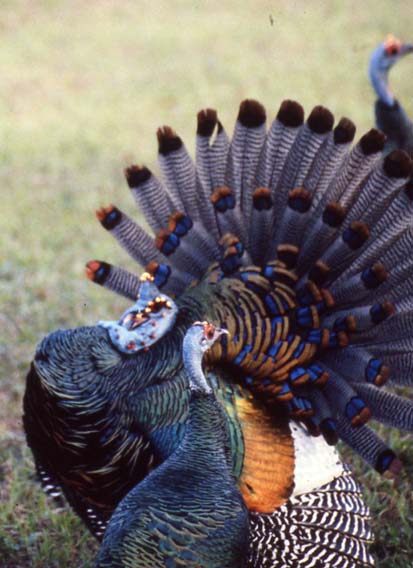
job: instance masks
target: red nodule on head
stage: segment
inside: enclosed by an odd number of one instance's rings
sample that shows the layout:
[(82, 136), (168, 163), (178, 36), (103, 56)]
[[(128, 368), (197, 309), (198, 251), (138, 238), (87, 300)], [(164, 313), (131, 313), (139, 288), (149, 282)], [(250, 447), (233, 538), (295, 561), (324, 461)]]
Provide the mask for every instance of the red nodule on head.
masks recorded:
[(384, 44), (386, 53), (387, 55), (394, 56), (400, 53), (402, 45), (402, 41), (392, 35), (388, 35), (386, 39)]
[(204, 325), (204, 332), (205, 336), (208, 340), (212, 340), (214, 337), (216, 330), (215, 326), (213, 324), (205, 322)]

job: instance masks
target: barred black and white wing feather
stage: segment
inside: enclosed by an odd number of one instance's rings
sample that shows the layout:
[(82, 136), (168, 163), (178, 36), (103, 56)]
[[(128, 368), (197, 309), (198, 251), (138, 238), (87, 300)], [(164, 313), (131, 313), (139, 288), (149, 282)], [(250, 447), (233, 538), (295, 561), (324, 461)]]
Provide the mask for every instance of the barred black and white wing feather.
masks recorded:
[(271, 515), (251, 514), (250, 551), (249, 562), (251, 566), (258, 566), (262, 568), (271, 568), (275, 566), (302, 566), (314, 568), (321, 566), (339, 566), (343, 568), (353, 568), (357, 566), (372, 566), (374, 561), (368, 551), (368, 547), (373, 537), (369, 523), (369, 512), (363, 501), (361, 489), (347, 470), (342, 475), (329, 483), (312, 492), (293, 497)]

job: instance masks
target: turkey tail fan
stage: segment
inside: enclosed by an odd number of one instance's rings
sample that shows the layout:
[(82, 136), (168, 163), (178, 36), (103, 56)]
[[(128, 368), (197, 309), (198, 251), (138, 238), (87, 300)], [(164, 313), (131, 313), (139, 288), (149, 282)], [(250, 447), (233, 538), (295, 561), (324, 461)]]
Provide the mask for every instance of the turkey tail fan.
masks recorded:
[[(398, 361), (397, 342), (411, 342), (411, 297), (410, 226), (413, 210), (410, 187), (411, 159), (400, 149), (381, 159), (385, 136), (373, 128), (351, 149), (356, 127), (345, 117), (333, 129), (334, 117), (327, 108), (316, 106), (305, 121), (302, 107), (294, 101), (284, 101), (266, 134), (266, 112), (260, 103), (248, 99), (241, 104), (232, 140), (228, 139), (215, 111), (209, 108), (198, 114), (195, 166), (180, 139), (169, 126), (158, 131), (161, 168), (167, 186), (163, 188), (146, 168), (128, 168), (127, 180), (152, 229), (157, 230), (155, 239), (114, 207), (103, 210), (98, 217), (135, 259), (146, 265), (160, 289), (179, 296), (191, 285), (210, 286), (218, 320), (234, 334), (233, 345), (212, 350), (214, 365), (225, 361), (256, 396), (272, 404), (283, 404), (294, 418), (305, 420), (312, 433), (323, 433), (330, 444), (341, 437), (364, 456), (364, 428), (357, 435), (350, 433), (370, 419), (380, 420), (380, 408), (386, 421), (397, 400), (375, 393), (394, 371), (395, 381), (408, 382), (406, 369), (412, 368), (409, 356), (405, 350)], [(128, 297), (135, 292), (132, 276), (102, 263), (88, 267), (90, 279)], [(399, 426), (411, 429), (410, 420), (402, 419)]]

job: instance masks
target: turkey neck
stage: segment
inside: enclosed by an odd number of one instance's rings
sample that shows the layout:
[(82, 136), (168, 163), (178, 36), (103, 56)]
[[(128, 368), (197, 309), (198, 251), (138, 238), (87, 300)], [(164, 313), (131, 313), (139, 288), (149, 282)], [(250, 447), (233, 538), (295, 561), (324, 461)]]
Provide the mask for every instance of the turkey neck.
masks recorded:
[(369, 70), (369, 75), (371, 83), (380, 101), (381, 101), (388, 106), (392, 107), (395, 101), (394, 97), (390, 91), (388, 84), (388, 70), (382, 70), (378, 68), (376, 60), (373, 55), (370, 63)]
[(216, 399), (213, 393), (205, 393), (199, 390), (192, 390), (191, 393), (189, 407), (189, 417), (187, 429), (182, 445), (179, 447), (178, 452), (184, 452), (187, 458), (189, 453), (194, 455), (192, 465), (209, 469), (222, 469), (223, 462), (227, 465), (232, 465), (229, 437), (225, 417), (220, 404)]
[(205, 377), (202, 367), (202, 353), (194, 355), (190, 345), (186, 345), (186, 341), (184, 339), (183, 358), (183, 363), (189, 378), (191, 391), (195, 393), (195, 392), (207, 394), (211, 394), (212, 390)]
[(186, 335), (183, 344), (183, 364), (189, 380), (190, 393), (189, 408), (189, 420), (188, 429), (183, 442), (183, 451), (195, 452), (195, 459), (203, 455), (207, 462), (212, 460), (213, 463), (217, 458), (221, 463), (224, 452), (225, 460), (229, 464), (230, 456), (230, 446), (225, 417), (220, 404), (216, 399), (215, 395), (204, 374), (202, 367), (203, 351), (195, 339), (190, 335)]

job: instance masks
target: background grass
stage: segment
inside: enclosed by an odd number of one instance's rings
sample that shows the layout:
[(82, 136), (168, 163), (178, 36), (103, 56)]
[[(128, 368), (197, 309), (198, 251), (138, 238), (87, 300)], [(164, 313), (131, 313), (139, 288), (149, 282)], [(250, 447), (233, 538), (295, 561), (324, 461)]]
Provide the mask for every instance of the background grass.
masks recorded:
[[(116, 317), (126, 305), (83, 278), (83, 263), (92, 258), (110, 259), (132, 270), (136, 268), (96, 224), (93, 211), (100, 205), (113, 201), (126, 210), (132, 210), (132, 201), (121, 175), (124, 167), (134, 161), (155, 167), (155, 128), (168, 122), (174, 126), (192, 149), (196, 110), (209, 105), (218, 109), (230, 132), (241, 99), (254, 96), (266, 104), (270, 116), (275, 113), (282, 98), (298, 98), (308, 110), (318, 102), (330, 107), (337, 116), (348, 115), (356, 121), (360, 133), (372, 126), (372, 97), (366, 72), (370, 50), (390, 31), (411, 41), (412, 13), (409, 2), (379, 0), (315, 2), (300, 0), (239, 2), (234, 0), (193, 1), (39, 0), (3, 0), (0, 7), (0, 181), (1, 185), (0, 270), (0, 566), (5, 567), (89, 567), (97, 547), (74, 516), (45, 498), (34, 480), (31, 458), (22, 435), (20, 414), (25, 375), (37, 341), (57, 327), (71, 327)], [(375, 547), (382, 568), (413, 565), (412, 466), (411, 438), (392, 432), (386, 435), (408, 465), (397, 488), (355, 462), (373, 512), (377, 539)], [(413, 60), (405, 60), (392, 73), (393, 89), (411, 112), (413, 85)]]

